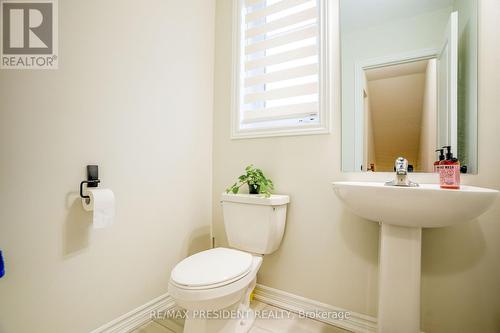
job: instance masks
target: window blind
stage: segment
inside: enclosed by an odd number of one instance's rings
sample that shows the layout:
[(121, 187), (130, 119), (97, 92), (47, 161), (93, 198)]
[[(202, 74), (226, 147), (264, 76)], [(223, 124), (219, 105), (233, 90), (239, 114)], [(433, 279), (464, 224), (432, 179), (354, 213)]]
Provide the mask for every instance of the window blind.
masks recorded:
[(284, 119), (297, 119), (317, 116), (319, 112), (319, 15), (318, 0), (242, 0), (242, 29), (241, 36), (242, 40), (241, 55), (241, 91), (240, 96), (241, 122), (247, 124), (266, 121), (272, 121)]

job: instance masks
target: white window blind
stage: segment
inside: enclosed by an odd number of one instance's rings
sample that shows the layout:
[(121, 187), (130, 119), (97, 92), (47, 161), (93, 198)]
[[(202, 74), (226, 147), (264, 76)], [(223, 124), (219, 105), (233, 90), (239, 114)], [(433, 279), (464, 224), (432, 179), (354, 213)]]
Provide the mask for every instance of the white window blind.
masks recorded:
[(275, 121), (307, 118), (312, 119), (319, 115), (319, 93), (320, 89), (319, 70), (319, 34), (320, 30), (318, 0), (242, 0), (241, 22), (240, 77), (240, 92), (239, 96), (240, 120), (242, 124), (252, 124)]

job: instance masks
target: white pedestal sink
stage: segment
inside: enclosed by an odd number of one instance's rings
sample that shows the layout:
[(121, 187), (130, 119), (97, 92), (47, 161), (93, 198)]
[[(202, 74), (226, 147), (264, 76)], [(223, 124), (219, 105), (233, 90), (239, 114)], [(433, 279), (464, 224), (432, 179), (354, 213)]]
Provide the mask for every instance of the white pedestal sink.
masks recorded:
[(421, 228), (444, 227), (472, 220), (488, 210), (498, 196), (498, 191), (489, 189), (469, 186), (462, 186), (460, 190), (445, 190), (434, 184), (422, 184), (418, 187), (404, 187), (386, 186), (382, 183), (370, 182), (334, 182), (333, 187), (336, 194), (353, 213), (366, 219), (381, 223), (380, 251), (379, 256), (379, 292), (378, 315), (378, 331), (385, 333), (420, 333), (420, 287), (421, 265)]

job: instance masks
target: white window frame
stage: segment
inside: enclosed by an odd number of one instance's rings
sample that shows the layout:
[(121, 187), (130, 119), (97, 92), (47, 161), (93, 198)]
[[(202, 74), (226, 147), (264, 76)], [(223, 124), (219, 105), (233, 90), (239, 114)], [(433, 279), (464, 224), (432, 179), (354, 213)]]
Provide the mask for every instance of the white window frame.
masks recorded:
[(241, 28), (242, 24), (242, 8), (244, 0), (233, 0), (232, 33), (232, 72), (231, 95), (231, 139), (259, 138), (268, 137), (325, 134), (331, 133), (331, 123), (334, 91), (333, 88), (335, 69), (334, 57), (335, 43), (331, 42), (336, 30), (334, 25), (335, 21), (334, 11), (339, 9), (335, 5), (338, 1), (324, 0), (318, 0), (319, 12), (319, 85), (319, 122), (312, 124), (303, 123), (292, 126), (286, 126), (249, 129), (241, 129), (241, 116), (240, 103), (242, 96), (242, 79), (243, 63), (241, 58), (244, 38), (243, 32)]

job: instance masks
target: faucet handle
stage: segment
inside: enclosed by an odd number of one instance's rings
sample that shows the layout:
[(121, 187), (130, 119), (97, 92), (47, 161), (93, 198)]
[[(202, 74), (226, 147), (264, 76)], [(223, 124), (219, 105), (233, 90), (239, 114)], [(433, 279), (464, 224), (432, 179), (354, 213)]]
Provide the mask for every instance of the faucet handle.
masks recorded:
[(413, 182), (408, 179), (408, 166), (409, 168), (408, 162), (405, 158), (401, 157), (398, 157), (395, 162), (395, 164), (394, 168), (396, 173), (396, 177), (393, 181), (389, 181), (384, 184), (387, 186), (397, 186), (414, 187), (418, 187), (419, 185), (417, 183)]
[(404, 158), (402, 157), (398, 157), (395, 162), (395, 170), (397, 175), (407, 175), (408, 171), (408, 161)]

